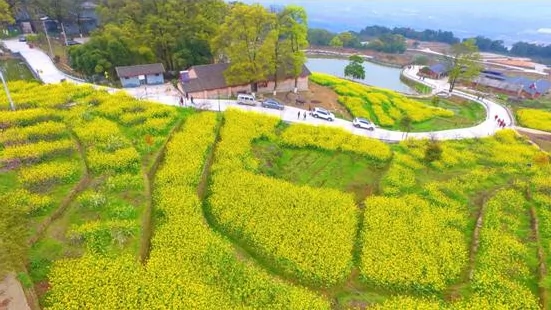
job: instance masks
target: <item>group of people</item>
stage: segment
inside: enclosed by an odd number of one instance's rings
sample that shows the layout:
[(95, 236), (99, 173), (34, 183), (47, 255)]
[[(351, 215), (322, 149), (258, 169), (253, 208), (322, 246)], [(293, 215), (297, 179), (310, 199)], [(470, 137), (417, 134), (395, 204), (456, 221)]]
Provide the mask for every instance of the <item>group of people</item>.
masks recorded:
[(301, 114), (303, 115), (303, 119), (306, 120), (307, 114), (307, 113), (305, 110), (302, 114), (301, 111), (298, 111), (297, 118), (298, 119), (300, 120)]
[(194, 105), (194, 100), (193, 96), (189, 96), (189, 95), (186, 91), (185, 96), (185, 101), (183, 95), (181, 98), (180, 96), (179, 105), (180, 107), (184, 107), (186, 102), (189, 100), (190, 100), (191, 104)]
[(496, 114), (494, 118), (495, 119), (497, 123), (500, 128), (505, 128), (507, 125), (505, 121), (499, 118), (500, 117)]

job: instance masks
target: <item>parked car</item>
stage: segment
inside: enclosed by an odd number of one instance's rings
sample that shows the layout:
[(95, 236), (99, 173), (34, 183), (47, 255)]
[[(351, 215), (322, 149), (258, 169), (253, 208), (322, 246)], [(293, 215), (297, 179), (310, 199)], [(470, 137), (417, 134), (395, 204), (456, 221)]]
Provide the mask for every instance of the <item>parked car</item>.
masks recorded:
[(355, 117), (352, 123), (354, 127), (359, 128), (366, 129), (370, 131), (373, 131), (375, 128), (374, 124), (368, 120), (363, 118)]
[(79, 45), (82, 44), (78, 42), (73, 40), (68, 40), (66, 44), (67, 44), (67, 46)]
[(333, 113), (330, 112), (325, 109), (316, 107), (311, 114), (313, 117), (318, 118), (324, 119), (330, 121), (334, 121), (335, 117)]
[(284, 110), (284, 105), (277, 101), (278, 100), (272, 99), (271, 98), (263, 101), (261, 104), (262, 107), (267, 108), (282, 110)]
[(26, 42), (27, 41), (26, 36), (22, 35), (20, 36), (19, 37), (19, 42)]
[(253, 95), (243, 94), (239, 94), (237, 97), (237, 103), (243, 105), (247, 105), (256, 106), (256, 102), (255, 97), (251, 96)]

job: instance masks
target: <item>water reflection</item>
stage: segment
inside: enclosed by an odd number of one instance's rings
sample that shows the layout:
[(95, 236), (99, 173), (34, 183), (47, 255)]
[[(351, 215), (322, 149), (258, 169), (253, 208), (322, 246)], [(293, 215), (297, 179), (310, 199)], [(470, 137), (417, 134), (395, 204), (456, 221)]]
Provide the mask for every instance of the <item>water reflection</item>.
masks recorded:
[[(400, 81), (400, 75), (401, 69), (382, 66), (368, 62), (364, 62), (364, 66), (366, 74), (365, 79), (359, 81), (366, 84), (389, 89), (404, 93), (411, 94), (415, 93), (412, 89)], [(344, 68), (348, 65), (349, 61), (345, 59), (319, 58), (308, 58), (306, 65), (313, 72), (326, 73), (340, 77), (344, 77)]]

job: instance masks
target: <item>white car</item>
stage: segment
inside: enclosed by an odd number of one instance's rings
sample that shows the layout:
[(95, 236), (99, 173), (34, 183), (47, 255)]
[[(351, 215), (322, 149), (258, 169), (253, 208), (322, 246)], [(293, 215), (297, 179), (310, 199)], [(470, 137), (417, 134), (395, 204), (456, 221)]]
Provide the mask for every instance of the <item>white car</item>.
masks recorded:
[(355, 117), (352, 123), (354, 127), (359, 128), (366, 129), (370, 131), (373, 131), (375, 128), (374, 124), (371, 122), (363, 118), (361, 118)]
[(324, 119), (329, 121), (333, 121), (335, 118), (334, 114), (322, 108), (318, 108), (316, 107), (311, 114), (314, 118), (319, 118)]

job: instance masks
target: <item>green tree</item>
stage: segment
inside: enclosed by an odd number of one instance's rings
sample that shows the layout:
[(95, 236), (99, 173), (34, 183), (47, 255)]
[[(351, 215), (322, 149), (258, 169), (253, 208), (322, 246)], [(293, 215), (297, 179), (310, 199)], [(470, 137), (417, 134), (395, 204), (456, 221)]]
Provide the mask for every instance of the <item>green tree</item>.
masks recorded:
[(330, 42), (329, 45), (333, 47), (340, 48), (344, 47), (343, 46), (343, 43), (340, 37), (339, 36), (335, 36)]
[(425, 151), (424, 159), (426, 163), (431, 163), (435, 161), (440, 160), (443, 152), (442, 148), (440, 144), (437, 140), (431, 139), (429, 142)]
[(413, 62), (415, 65), (419, 65), (424, 66), (428, 65), (429, 61), (428, 57), (424, 55), (416, 55), (414, 58)]
[(343, 32), (338, 35), (338, 36), (341, 41), (342, 41), (343, 47), (347, 47), (356, 48), (360, 46), (360, 41), (357, 36), (350, 32)]
[(369, 42), (366, 48), (382, 52), (389, 53), (404, 53), (407, 48), (405, 39), (402, 35), (392, 34), (383, 34), (378, 38)]
[(409, 115), (405, 115), (405, 116), (401, 118), (399, 123), (400, 129), (405, 133), (403, 134), (407, 137), (408, 134), (411, 130), (413, 120)]
[(7, 24), (11, 24), (15, 21), (14, 20), (9, 4), (5, 1), (4, 0), (0, 0), (0, 25)]
[(228, 69), (224, 73), (226, 80), (229, 84), (240, 84), (251, 83), (253, 91), (257, 91), (257, 83), (266, 79), (275, 67), (273, 53), (276, 36), (273, 31), (276, 20), (275, 14), (269, 12), (262, 6), (258, 4), (248, 5), (237, 3), (231, 7), (230, 11), (224, 22), (221, 26), (217, 35), (212, 42), (213, 49), (223, 58), (229, 59), (230, 63)]
[(361, 56), (355, 55), (349, 57), (349, 59), (350, 63), (345, 67), (344, 73), (346, 77), (351, 77), (355, 79), (365, 79), (365, 69), (363, 65), (364, 60)]
[(453, 45), (451, 49), (451, 54), (447, 59), (449, 63), (450, 70), (448, 74), (450, 86), (450, 93), (453, 89), (459, 79), (470, 81), (479, 75), (482, 68), (480, 64), (481, 58), (476, 45), (474, 39), (469, 39), (463, 42)]
[(314, 28), (312, 29), (308, 29), (308, 41), (310, 45), (319, 46), (329, 46), (331, 41), (335, 36), (336, 35), (332, 33), (327, 30), (323, 29)]
[(303, 65), (306, 61), (306, 56), (303, 50), (308, 47), (308, 27), (307, 14), (304, 8), (299, 6), (289, 5), (282, 10), (280, 20), (282, 27), (281, 26), (280, 38), (285, 40), (286, 45), (289, 45), (289, 50), (284, 50), (284, 54), (282, 56), (284, 62), (288, 67), (289, 72), (295, 79), (295, 91), (298, 86), (298, 78), (302, 72)]
[[(162, 62), (169, 71), (176, 71), (195, 64), (202, 64), (211, 62), (213, 57), (210, 46), (210, 39), (217, 33), (220, 22), (226, 14), (228, 6), (221, 0), (186, 1), (172, 0), (145, 0), (136, 2), (131, 0), (104, 0), (98, 9), (103, 25), (113, 25), (133, 34), (133, 45), (150, 49), (154, 54), (154, 61)], [(99, 31), (94, 35), (101, 36), (101, 32)]]
[(108, 24), (102, 31), (94, 34), (88, 43), (81, 45), (74, 46), (69, 49), (69, 54), (72, 66), (77, 70), (89, 76), (97, 74), (102, 74), (107, 71), (110, 76), (115, 76), (115, 67), (128, 65), (149, 63), (155, 61), (155, 56), (152, 50), (148, 47), (143, 45), (139, 45), (139, 40), (134, 39), (139, 36), (136, 30), (128, 25), (122, 27), (112, 24)]
[(82, 11), (82, 5), (86, 0), (30, 0), (30, 5), (35, 8), (38, 14), (37, 18), (41, 15), (45, 15), (61, 23), (71, 20), (75, 20), (76, 21), (75, 17), (80, 15)]
[(432, 96), (431, 101), (432, 105), (436, 107), (438, 106), (440, 101), (439, 97), (435, 95), (436, 96)]

